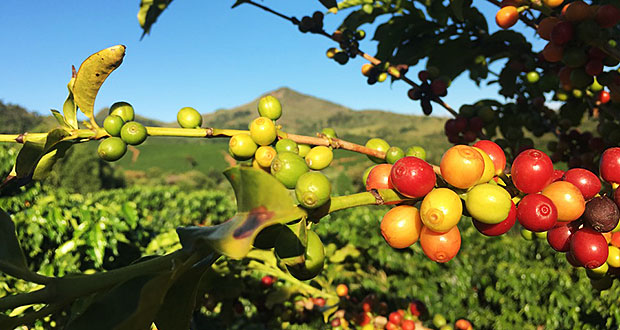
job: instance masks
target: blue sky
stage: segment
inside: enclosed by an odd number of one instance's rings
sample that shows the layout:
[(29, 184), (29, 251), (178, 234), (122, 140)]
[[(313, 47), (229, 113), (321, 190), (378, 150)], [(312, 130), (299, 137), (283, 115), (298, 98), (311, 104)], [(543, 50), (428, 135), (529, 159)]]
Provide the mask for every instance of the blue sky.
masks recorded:
[[(0, 53), (0, 99), (42, 113), (48, 113), (51, 108), (60, 109), (67, 93), (66, 84), (70, 78), (71, 64), (78, 66), (89, 55), (101, 49), (117, 44), (127, 45), (127, 53), (123, 64), (105, 82), (96, 101), (95, 110), (121, 100), (130, 101), (139, 114), (167, 121), (175, 120), (178, 109), (189, 105), (205, 113), (246, 103), (263, 93), (284, 86), (356, 109), (380, 109), (402, 113), (421, 114), (419, 103), (410, 101), (405, 94), (409, 86), (402, 82), (368, 85), (359, 71), (364, 59), (356, 58), (343, 67), (324, 56), (326, 49), (336, 44), (321, 36), (301, 33), (290, 23), (249, 5), (231, 9), (232, 1), (175, 0), (154, 26), (151, 34), (140, 41), (141, 30), (136, 18), (140, 0), (84, 1), (80, 0), (50, 1), (2, 0), (0, 4), (0, 35), (4, 50)], [(496, 97), (495, 88), (478, 88), (464, 76), (453, 83), (445, 100), (454, 107), (485, 97)], [(268, 0), (263, 3), (286, 14), (301, 17), (323, 9), (317, 1)], [(337, 16), (326, 16), (326, 29), (332, 32), (347, 12), (342, 12)], [(485, 2), (480, 2), (492, 27), (496, 8)], [(375, 51), (375, 43), (366, 40), (360, 47), (372, 55)], [(447, 112), (436, 106), (434, 115), (446, 116)], [(419, 69), (411, 69), (409, 76), (414, 78)], [(514, 28), (523, 29), (520, 23)]]

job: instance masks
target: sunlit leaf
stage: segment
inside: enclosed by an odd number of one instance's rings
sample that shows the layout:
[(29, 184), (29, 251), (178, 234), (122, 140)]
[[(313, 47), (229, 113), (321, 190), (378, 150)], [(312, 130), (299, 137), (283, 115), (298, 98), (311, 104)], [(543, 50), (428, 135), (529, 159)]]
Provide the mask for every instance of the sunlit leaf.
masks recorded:
[(69, 127), (69, 125), (65, 122), (65, 118), (64, 117), (58, 110), (53, 109), (49, 110), (51, 111), (53, 116), (61, 126)]
[(78, 128), (77, 113), (77, 106), (74, 100), (73, 89), (77, 73), (75, 70), (75, 67), (72, 67), (72, 77), (70, 81), (67, 86), (69, 93), (63, 105), (63, 111), (64, 117), (66, 122), (71, 128), (76, 129)]
[(122, 63), (125, 53), (125, 45), (117, 45), (102, 50), (88, 57), (81, 65), (77, 73), (73, 87), (73, 91), (74, 101), (83, 113), (94, 123), (94, 105), (96, 97), (100, 88), (108, 76)]
[(143, 29), (143, 33), (141, 37), (142, 38), (147, 34), (149, 34), (152, 26), (156, 21), (161, 14), (170, 4), (173, 0), (142, 0), (140, 4), (140, 8), (137, 16), (139, 24)]
[(184, 227), (176, 229), (183, 247), (191, 250), (197, 243), (204, 242), (220, 253), (235, 259), (243, 258), (250, 250), (257, 234), (265, 227), (278, 223), (285, 223), (306, 217), (306, 211), (296, 206), (288, 191), (277, 179), (263, 171), (248, 167), (235, 167), (225, 170), (225, 174), (233, 186), (237, 200), (238, 213), (227, 221), (219, 225), (207, 227)]

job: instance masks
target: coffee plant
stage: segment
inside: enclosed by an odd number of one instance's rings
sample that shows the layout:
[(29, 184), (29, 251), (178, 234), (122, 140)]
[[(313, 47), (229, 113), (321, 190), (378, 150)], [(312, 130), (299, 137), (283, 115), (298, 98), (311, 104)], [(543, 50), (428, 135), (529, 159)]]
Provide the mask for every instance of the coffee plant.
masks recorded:
[[(489, 328), (614, 328), (620, 326), (617, 295), (620, 272), (620, 195), (615, 191), (620, 183), (619, 56), (617, 45), (620, 4), (615, 1), (568, 1), (488, 0), (497, 7), (495, 22), (500, 29), (492, 33), (481, 10), (472, 1), (320, 1), (328, 10), (297, 19), (250, 0), (239, 0), (232, 6), (251, 5), (290, 21), (303, 33), (321, 34), (338, 44), (327, 50), (327, 57), (343, 65), (359, 55), (368, 61), (361, 70), (370, 85), (390, 79), (411, 85), (408, 95), (429, 116), (435, 103), (455, 116), (445, 121), (445, 137), (455, 145), (445, 151), (438, 165), (427, 162), (425, 148), (415, 145), (403, 149), (375, 136), (362, 145), (339, 138), (336, 131), (327, 127), (313, 137), (288, 132), (277, 121), (286, 110), (275, 96), (266, 96), (257, 103), (258, 114), (246, 130), (204, 127), (200, 113), (189, 106), (178, 111), (179, 128), (146, 126), (138, 122), (130, 102), (115, 102), (101, 124), (94, 117), (94, 101), (102, 84), (123, 62), (125, 47), (119, 44), (90, 55), (72, 75), (62, 111), (51, 110), (59, 125), (46, 133), (1, 134), (0, 142), (21, 144), (21, 150), (1, 147), (2, 171), (9, 172), (0, 187), (0, 270), (3, 274), (0, 322), (2, 330), (20, 326), (73, 329), (179, 329), (217, 327), (248, 328), (250, 323), (283, 328), (296, 326), (373, 329), (423, 329), (421, 320), (440, 329)], [(236, 213), (225, 193), (185, 192), (174, 188), (109, 190), (79, 195), (50, 190), (38, 182), (49, 176), (57, 162), (78, 143), (98, 143), (97, 156), (112, 163), (151, 137), (227, 138), (230, 154), (238, 163), (224, 172), (236, 195)], [(376, 164), (363, 173), (365, 192), (336, 196), (331, 182), (321, 171), (329, 167), (338, 148), (364, 154)], [(505, 102), (486, 99), (454, 109), (444, 101), (452, 80), (467, 71), (473, 82), (497, 84)], [(171, 1), (142, 1), (138, 18), (146, 34)], [(366, 34), (362, 25), (379, 21), (373, 38), (378, 44), (374, 57), (359, 49)], [(349, 12), (336, 32), (325, 32), (323, 20), (342, 11)], [(549, 42), (537, 51), (523, 33), (515, 30), (520, 24), (535, 31), (536, 37)], [(410, 67), (425, 59), (427, 68), (416, 73), (419, 84), (406, 76)], [(388, 295), (395, 292), (422, 300), (394, 301)], [(448, 311), (447, 317), (429, 312), (429, 307)], [(481, 235), (495, 237), (474, 247)], [(377, 210), (359, 212), (361, 206), (376, 205)], [(546, 146), (534, 148), (539, 137), (547, 140)], [(498, 74), (491, 69), (492, 64), (503, 67)], [(516, 232), (531, 243), (515, 240)], [(516, 278), (515, 267), (527, 270)], [(88, 119), (80, 124), (78, 110)], [(473, 277), (474, 268), (485, 275)], [(412, 293), (410, 283), (421, 289)]]

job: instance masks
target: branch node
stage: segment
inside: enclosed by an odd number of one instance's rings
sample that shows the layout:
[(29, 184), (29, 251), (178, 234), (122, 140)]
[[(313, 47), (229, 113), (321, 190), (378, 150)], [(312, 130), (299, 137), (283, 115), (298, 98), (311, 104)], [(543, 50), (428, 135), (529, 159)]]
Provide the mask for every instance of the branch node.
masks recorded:
[(382, 197), (376, 189), (371, 189), (370, 192), (373, 196), (375, 199), (376, 206), (377, 205), (384, 205), (385, 203), (385, 202)]
[(21, 143), (21, 144), (25, 143), (25, 136), (29, 133), (25, 132), (27, 133), (23, 133), (19, 135), (19, 136), (15, 138), (15, 140), (17, 143)]

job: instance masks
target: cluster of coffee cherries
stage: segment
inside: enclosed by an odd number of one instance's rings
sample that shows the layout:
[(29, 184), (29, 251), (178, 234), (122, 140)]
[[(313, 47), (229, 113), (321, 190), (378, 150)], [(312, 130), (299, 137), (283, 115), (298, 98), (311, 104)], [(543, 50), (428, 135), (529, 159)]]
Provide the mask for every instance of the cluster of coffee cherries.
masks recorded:
[(314, 33), (319, 33), (323, 32), (323, 24), (324, 14), (319, 11), (315, 11), (312, 16), (306, 16), (302, 17), (301, 21), (295, 21), (299, 28), (300, 32), (305, 33), (309, 32)]
[[(270, 95), (260, 98), (258, 105), (258, 116), (249, 124), (249, 131), (233, 135), (229, 141), (229, 154), (238, 161), (251, 161), (251, 166), (255, 168), (269, 173), (287, 188), (293, 190), (300, 206), (310, 210), (316, 209), (324, 205), (330, 200), (331, 192), (331, 183), (321, 171), (330, 165), (334, 157), (332, 149), (327, 146), (314, 146), (299, 144), (279, 133), (276, 121), (282, 114), (282, 107), (278, 99)], [(323, 245), (316, 233), (309, 230), (307, 234), (307, 245), (303, 247), (296, 244), (297, 240), (290, 230), (283, 230), (284, 234), (273, 228), (269, 228), (261, 232), (254, 243), (255, 247), (266, 249), (276, 248), (273, 250), (280, 259), (286, 259), (284, 255), (291, 255), (300, 252), (304, 256), (302, 264), (286, 265), (292, 275), (301, 280), (307, 280), (313, 278), (323, 269), (324, 255)], [(326, 129), (322, 134), (329, 138), (335, 138), (335, 132), (331, 129)], [(305, 250), (298, 251), (301, 247)]]
[(333, 40), (339, 43), (339, 48), (329, 48), (326, 53), (327, 57), (334, 60), (342, 65), (346, 64), (350, 58), (354, 58), (358, 55), (359, 49), (359, 42), (365, 38), (366, 34), (364, 30), (359, 30), (353, 31), (346, 28), (342, 30), (336, 30), (332, 35)]
[(444, 77), (439, 77), (439, 70), (435, 67), (429, 67), (425, 70), (421, 70), (418, 74), (421, 84), (412, 88), (408, 92), (408, 97), (415, 101), (419, 100), (424, 114), (429, 116), (432, 112), (432, 107), (431, 100), (438, 97), (442, 97), (447, 95), (447, 88), (449, 85), (449, 79)]
[[(137, 146), (143, 143), (146, 139), (148, 135), (147, 129), (141, 123), (134, 121), (135, 115), (134, 109), (131, 104), (123, 101), (114, 103), (110, 108), (108, 116), (104, 119), (103, 126), (109, 137), (101, 141), (98, 147), (98, 155), (103, 159), (107, 161), (116, 161), (122, 158), (125, 154), (127, 150), (127, 145)], [(198, 111), (191, 107), (185, 107), (180, 109), (177, 115), (177, 120), (180, 126), (184, 128), (199, 128), (202, 124), (202, 117)]]
[[(388, 304), (384, 301), (379, 300), (374, 294), (370, 294), (364, 297), (361, 301), (354, 297), (348, 297), (348, 287), (344, 284), (338, 284), (337, 291), (340, 297), (345, 299), (341, 300), (342, 308), (335, 313), (331, 318), (331, 330), (359, 329), (364, 330), (384, 329), (389, 330), (413, 330), (417, 328), (427, 329), (424, 325), (421, 320), (428, 320), (429, 314), (427, 307), (420, 300), (412, 300), (406, 307), (390, 311)], [(452, 327), (442, 314), (435, 314), (430, 321), (435, 328), (441, 330), (472, 330), (473, 326), (468, 320), (462, 319), (457, 320)]]
[(109, 137), (101, 141), (98, 147), (98, 154), (101, 159), (108, 161), (116, 161), (123, 157), (127, 150), (127, 145), (138, 145), (144, 142), (147, 137), (147, 131), (145, 127), (138, 122), (134, 121), (134, 108), (127, 102), (121, 101), (113, 104), (109, 110), (109, 114), (104, 121), (103, 126)]

